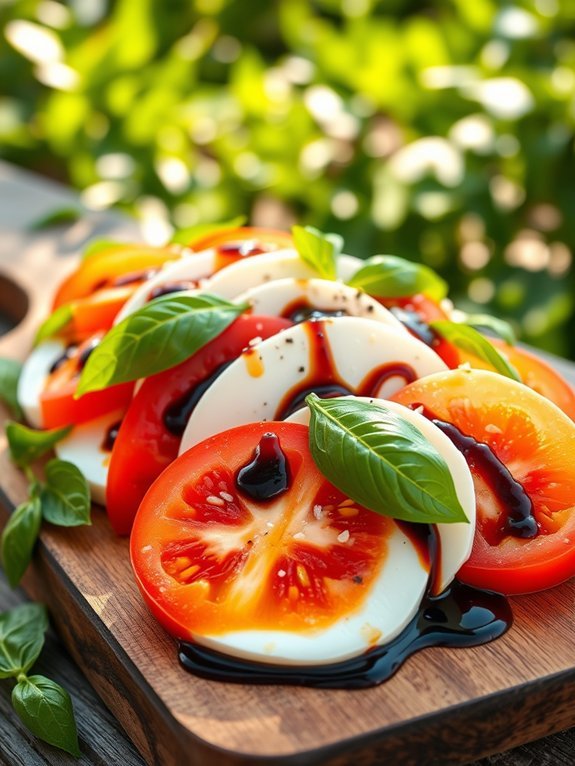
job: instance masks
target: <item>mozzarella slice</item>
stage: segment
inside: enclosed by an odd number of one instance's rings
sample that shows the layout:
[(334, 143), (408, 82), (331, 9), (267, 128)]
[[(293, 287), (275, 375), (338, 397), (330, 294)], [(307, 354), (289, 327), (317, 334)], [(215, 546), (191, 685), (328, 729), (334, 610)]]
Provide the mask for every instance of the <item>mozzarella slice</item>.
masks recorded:
[(285, 278), (259, 285), (248, 290), (237, 297), (236, 301), (250, 304), (254, 314), (291, 317), (290, 312), (300, 308), (320, 311), (343, 311), (345, 315), (363, 317), (387, 324), (402, 333), (407, 334), (405, 327), (391, 312), (366, 293), (339, 282), (321, 279), (307, 279)]
[[(182, 439), (180, 453), (209, 436), (234, 426), (256, 421), (277, 420), (282, 416), (279, 410), (286, 398), (309, 383), (311, 390), (319, 384), (330, 382), (330, 370), (325, 368), (331, 356), (332, 374), (351, 392), (369, 393), (383, 398), (390, 395), (406, 384), (409, 370), (401, 369), (406, 364), (416, 378), (448, 369), (442, 360), (426, 345), (409, 335), (368, 319), (355, 317), (341, 317), (301, 323), (243, 352), (213, 383), (199, 401), (189, 420)], [(382, 382), (375, 390), (361, 391), (361, 385), (371, 376), (379, 377)], [(310, 372), (323, 367), (322, 375), (316, 374), (310, 379)], [(322, 343), (326, 353), (323, 359), (317, 343)], [(318, 332), (324, 336), (324, 340), (318, 337)]]
[(150, 279), (143, 283), (133, 294), (124, 305), (115, 318), (114, 324), (117, 324), (131, 314), (145, 305), (154, 291), (181, 282), (196, 282), (200, 285), (206, 281), (216, 271), (217, 252), (214, 248), (196, 254), (183, 256), (180, 260), (167, 262), (161, 270)]
[[(440, 555), (439, 566), (436, 576), (435, 589), (439, 592), (443, 591), (452, 581), (462, 565), (470, 556), (474, 537), (476, 518), (475, 494), (473, 480), (465, 458), (446, 435), (429, 420), (417, 412), (397, 403), (375, 398), (359, 397), (363, 401), (372, 403), (374, 407), (382, 406), (391, 410), (407, 420), (422, 433), (425, 438), (434, 446), (445, 461), (451, 473), (457, 495), (469, 523), (438, 524), (437, 529), (440, 541)], [(292, 415), (286, 420), (309, 425), (309, 409), (305, 407)]]
[(68, 436), (56, 444), (55, 451), (59, 458), (73, 463), (77, 466), (85, 477), (90, 487), (93, 501), (105, 506), (105, 493), (111, 450), (106, 448), (105, 444), (111, 429), (122, 421), (124, 410), (116, 410), (101, 417), (76, 426)]
[(415, 615), (427, 586), (429, 572), (422, 562), (416, 547), (394, 523), (388, 541), (385, 560), (382, 564), (380, 572), (365, 600), (356, 612), (345, 615), (326, 629), (299, 633), (289, 631), (257, 630), (234, 631), (221, 635), (194, 635), (194, 640), (198, 643), (228, 654), (262, 662), (301, 665), (317, 665), (337, 662), (362, 654), (369, 649), (388, 642), (397, 636)]
[(18, 382), (17, 395), (18, 401), (25, 415), (27, 421), (33, 428), (42, 428), (43, 426), (40, 404), (40, 396), (44, 388), (51, 369), (54, 364), (65, 352), (66, 346), (64, 342), (59, 340), (47, 340), (35, 347), (24, 362), (21, 374)]
[[(219, 271), (203, 285), (203, 290), (227, 299), (231, 299), (251, 288), (261, 284), (289, 277), (300, 279), (310, 279), (317, 277), (317, 273), (303, 261), (295, 250), (287, 249), (249, 257), (244, 260), (234, 263)], [(350, 278), (363, 263), (360, 259), (346, 255), (340, 255), (337, 261), (338, 277), (344, 281)]]

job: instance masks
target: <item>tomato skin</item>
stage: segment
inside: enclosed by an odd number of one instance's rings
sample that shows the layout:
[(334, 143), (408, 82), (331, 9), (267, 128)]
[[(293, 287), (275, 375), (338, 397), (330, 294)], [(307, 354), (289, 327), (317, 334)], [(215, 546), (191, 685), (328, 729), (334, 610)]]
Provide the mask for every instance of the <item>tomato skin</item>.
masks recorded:
[[(130, 540), (131, 561), (139, 587), (151, 612), (173, 636), (191, 641), (197, 634), (214, 635), (234, 630), (316, 630), (333, 624), (343, 615), (360, 606), (379, 573), (393, 522), (351, 502), (322, 476), (312, 459), (308, 444), (309, 434), (307, 426), (283, 422), (260, 422), (240, 426), (207, 439), (181, 455), (157, 479), (146, 494), (137, 513)], [(251, 503), (234, 481), (238, 471), (250, 460), (259, 442), (271, 431), (277, 437), (289, 466), (290, 485), (280, 499)], [(320, 520), (313, 516), (317, 501), (333, 503)], [(298, 540), (294, 529), (307, 524), (310, 539)], [(336, 537), (347, 529), (349, 541), (342, 543)], [(222, 488), (225, 502), (213, 497)], [(315, 547), (312, 543), (314, 536), (322, 541)]]
[(458, 578), (467, 583), (511, 595), (533, 592), (557, 585), (575, 575), (575, 471), (571, 457), (575, 452), (575, 426), (559, 408), (525, 386), (496, 373), (479, 370), (453, 370), (413, 382), (390, 398), (408, 406), (423, 405), (432, 416), (454, 425), (464, 433), (489, 446), (530, 498), (539, 530), (535, 537), (523, 539), (509, 534), (493, 536), (493, 529), (499, 526), (506, 511), (499, 499), (488, 491), (480, 473), (470, 464), (476, 490), (477, 506), (477, 527), (471, 556), (458, 572)]
[(105, 389), (88, 393), (78, 399), (74, 399), (82, 367), (82, 357), (104, 336), (101, 332), (92, 335), (75, 349), (49, 376), (39, 400), (43, 428), (50, 429), (83, 423), (115, 410), (125, 408), (132, 399), (134, 383), (125, 383), (109, 387)]
[(383, 305), (388, 308), (392, 308), (396, 307), (410, 313), (417, 315), (423, 322), (428, 323), (437, 320), (444, 320), (449, 319), (449, 316), (439, 303), (433, 299), (423, 294), (419, 293), (414, 295), (398, 298), (394, 298), (378, 297), (377, 300)]
[(123, 275), (147, 271), (159, 268), (167, 261), (174, 260), (182, 256), (178, 251), (167, 248), (156, 248), (144, 245), (117, 245), (95, 254), (80, 262), (77, 268), (60, 284), (53, 301), (53, 310), (76, 299), (88, 296), (104, 285)]
[[(575, 391), (561, 375), (542, 359), (519, 346), (512, 346), (500, 339), (492, 338), (485, 338), (501, 352), (516, 369), (523, 383), (555, 404), (575, 422)], [(470, 353), (457, 348), (442, 338), (433, 343), (433, 347), (436, 352), (450, 368), (454, 369), (467, 361), (475, 369), (493, 369), (487, 363)]]
[(145, 380), (133, 400), (123, 421), (113, 448), (109, 468), (106, 497), (107, 512), (112, 526), (118, 535), (126, 535), (130, 533), (134, 517), (144, 494), (156, 478), (177, 456), (182, 434), (176, 435), (167, 428), (164, 421), (165, 412), (196, 386), (200, 384), (222, 365), (237, 357), (254, 337), (265, 339), (291, 326), (291, 321), (282, 318), (241, 315), (219, 336), (181, 364)]

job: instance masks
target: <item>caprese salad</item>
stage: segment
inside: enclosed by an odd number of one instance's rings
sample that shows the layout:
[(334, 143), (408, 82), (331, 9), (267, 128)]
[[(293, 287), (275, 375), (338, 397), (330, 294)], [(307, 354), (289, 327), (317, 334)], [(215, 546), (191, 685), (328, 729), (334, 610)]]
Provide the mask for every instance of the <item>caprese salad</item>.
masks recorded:
[[(118, 535), (129, 535), (135, 579), (150, 610), (181, 644), (181, 663), (209, 677), (322, 685), (366, 685), (386, 678), (409, 652), (433, 642), (467, 644), (495, 637), (508, 626), (501, 598), (474, 588), (510, 595), (549, 588), (575, 576), (575, 473), (569, 463), (575, 450), (575, 392), (550, 366), (514, 345), (508, 329), (496, 319), (466, 317), (449, 304), (445, 282), (427, 268), (389, 255), (363, 260), (341, 253), (341, 239), (299, 226), (288, 232), (246, 227), (221, 229), (181, 248), (105, 244), (92, 250), (57, 290), (53, 313), (43, 324), (18, 382), (18, 400), (30, 425), (38, 429), (73, 428), (54, 448), (59, 457), (80, 467)], [(454, 623), (431, 634), (438, 613)]]

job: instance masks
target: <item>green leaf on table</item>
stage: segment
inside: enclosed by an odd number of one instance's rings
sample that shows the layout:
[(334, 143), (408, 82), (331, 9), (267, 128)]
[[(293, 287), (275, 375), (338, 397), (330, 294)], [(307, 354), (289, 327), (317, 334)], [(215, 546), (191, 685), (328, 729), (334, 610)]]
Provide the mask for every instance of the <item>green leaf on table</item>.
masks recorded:
[(22, 418), (22, 411), (18, 401), (17, 392), (19, 379), (22, 369), (22, 364), (15, 360), (1, 357), (0, 360), (0, 400), (6, 404), (14, 416), (18, 418)]
[(72, 431), (72, 426), (48, 430), (36, 430), (15, 422), (9, 422), (6, 426), (6, 434), (12, 460), (18, 467), (24, 467), (29, 465), (52, 449), (54, 445), (67, 436)]
[(374, 297), (393, 298), (399, 298), (422, 293), (438, 302), (446, 297), (448, 290), (447, 283), (431, 269), (424, 265), (393, 255), (377, 255), (365, 261), (364, 266), (359, 269), (348, 282), (350, 286), (363, 290)]
[(456, 493), (451, 473), (444, 459), (435, 448), (412, 423), (380, 403), (369, 403), (346, 397), (322, 399), (311, 393), (306, 399), (310, 412), (309, 440), (312, 456), (322, 474), (339, 489), (355, 501), (377, 513), (410, 522), (433, 523), (463, 522), (467, 520)]
[(0, 678), (16, 677), (22, 673), (27, 673), (36, 661), (43, 647), (45, 633), (48, 627), (48, 619), (45, 607), (40, 604), (26, 603), (0, 614)]
[(88, 484), (82, 472), (72, 463), (58, 459), (53, 459), (46, 464), (45, 471), (45, 484), (41, 491), (40, 498), (43, 519), (59, 526), (71, 527), (91, 524), (90, 515), (90, 492)]
[(160, 297), (132, 314), (110, 330), (89, 357), (82, 373), (75, 396), (78, 397), (86, 393), (124, 382), (132, 381), (152, 375), (179, 364), (221, 333), (242, 313), (249, 308), (247, 304), (235, 304), (209, 294), (190, 295), (181, 293)]
[(65, 206), (54, 210), (34, 220), (28, 227), (30, 231), (37, 231), (48, 228), (59, 226), (66, 224), (74, 223), (82, 218), (84, 211), (79, 208), (71, 206)]
[(71, 699), (67, 691), (55, 682), (41, 675), (20, 678), (12, 693), (12, 702), (14, 709), (21, 720), (32, 733), (44, 741), (65, 751), (76, 757), (81, 755), (79, 748), (77, 729)]
[(496, 317), (486, 314), (464, 314), (463, 319), (463, 324), (470, 326), (479, 331), (485, 329), (490, 331), (510, 345), (514, 345), (517, 341), (515, 333), (511, 325), (506, 321)]
[(5, 526), (0, 540), (0, 548), (3, 568), (10, 584), (13, 588), (18, 585), (31, 560), (34, 547), (40, 531), (42, 516), (41, 506), (38, 497), (33, 498), (17, 507), (12, 513)]
[(473, 355), (487, 363), (497, 372), (521, 383), (521, 379), (517, 371), (499, 351), (483, 335), (473, 328), (463, 324), (444, 320), (438, 320), (430, 323), (430, 327), (442, 337), (457, 348)]
[(301, 259), (309, 266), (316, 271), (321, 278), (334, 280), (337, 276), (337, 258), (343, 250), (343, 238), (336, 234), (325, 234), (312, 227), (293, 226), (292, 231), (295, 247)]
[(70, 324), (73, 318), (73, 313), (70, 304), (65, 304), (58, 307), (40, 326), (34, 338), (34, 346), (45, 340), (53, 337)]
[(222, 223), (199, 224), (179, 230), (171, 238), (172, 243), (185, 245), (193, 248), (194, 240), (199, 240), (209, 235), (214, 234), (227, 229), (234, 229), (243, 226), (246, 222), (246, 216), (241, 215)]

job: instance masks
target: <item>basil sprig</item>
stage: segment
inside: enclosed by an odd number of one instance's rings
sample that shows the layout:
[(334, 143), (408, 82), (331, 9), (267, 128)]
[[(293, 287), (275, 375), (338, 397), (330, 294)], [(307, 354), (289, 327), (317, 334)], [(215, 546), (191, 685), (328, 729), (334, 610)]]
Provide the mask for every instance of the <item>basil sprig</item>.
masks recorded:
[(292, 233), (295, 247), (301, 259), (319, 274), (320, 278), (335, 280), (337, 276), (337, 259), (343, 248), (343, 238), (336, 234), (325, 234), (312, 227), (292, 226)]
[(242, 313), (250, 307), (246, 304), (231, 303), (214, 295), (204, 294), (193, 295), (178, 293), (161, 297), (149, 303), (126, 318), (110, 330), (90, 355), (80, 378), (75, 396), (79, 397), (88, 392), (100, 390), (109, 386), (150, 376), (179, 364), (221, 333)]
[(17, 682), (12, 691), (12, 702), (14, 710), (22, 721), (34, 735), (76, 757), (80, 757), (77, 729), (70, 697), (67, 691), (57, 683), (41, 675), (27, 675), (38, 658), (43, 647), (48, 623), (45, 607), (38, 604), (25, 604), (0, 614), (0, 679), (14, 678)]
[(65, 304), (60, 306), (51, 314), (47, 318), (39, 327), (34, 339), (34, 346), (49, 338), (56, 336), (72, 322), (73, 318), (73, 312), (70, 304)]
[(462, 350), (475, 356), (489, 365), (497, 372), (516, 381), (522, 382), (518, 372), (500, 352), (480, 333), (472, 327), (459, 323), (443, 320), (438, 320), (430, 323), (431, 328), (447, 341)]
[(366, 261), (364, 266), (359, 269), (348, 282), (350, 286), (363, 290), (370, 295), (376, 297), (399, 298), (421, 293), (437, 301), (441, 300), (446, 297), (448, 290), (446, 282), (427, 266), (393, 255), (376, 255)]
[(330, 482), (355, 501), (377, 513), (405, 521), (427, 523), (468, 522), (457, 495), (451, 474), (443, 457), (410, 422), (382, 404), (368, 403), (346, 397), (322, 399), (311, 393), (306, 399), (310, 412), (309, 442), (312, 456), (318, 467)]
[(464, 313), (462, 317), (462, 323), (480, 331), (483, 329), (490, 331), (510, 345), (514, 345), (517, 341), (515, 333), (511, 325), (506, 321), (488, 314), (468, 314)]
[(0, 401), (7, 405), (14, 416), (18, 418), (22, 416), (22, 411), (18, 401), (17, 392), (19, 379), (22, 369), (21, 363), (15, 360), (7, 358), (0, 358)]

